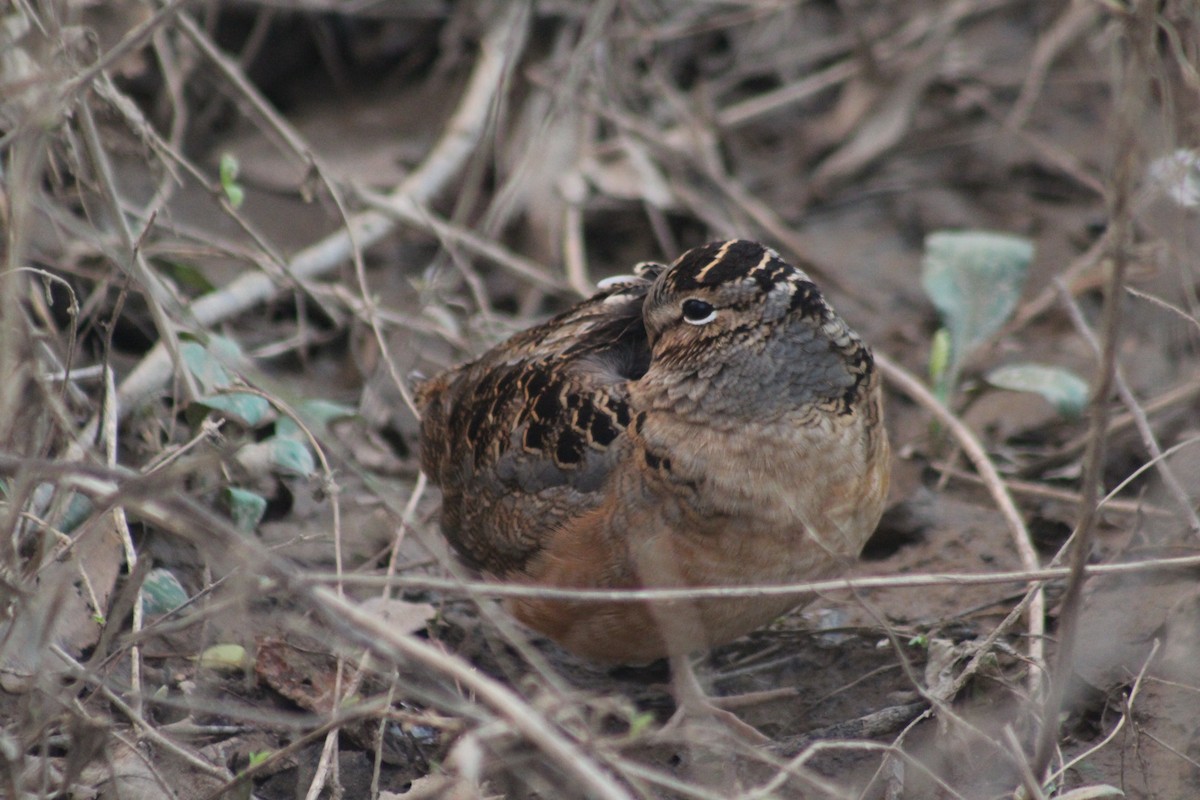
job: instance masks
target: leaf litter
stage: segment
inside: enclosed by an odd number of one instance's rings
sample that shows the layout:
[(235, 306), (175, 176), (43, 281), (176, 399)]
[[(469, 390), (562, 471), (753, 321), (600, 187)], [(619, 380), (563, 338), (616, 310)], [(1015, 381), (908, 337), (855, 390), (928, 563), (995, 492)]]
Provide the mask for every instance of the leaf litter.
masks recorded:
[[(1194, 556), (1200, 467), (1194, 126), (1200, 16), (1186, 4), (1031, 2), (450, 4), (418, 2), (333, 9), (325, 4), (220, 3), (160, 11), (125, 0), (99, 5), (21, 4), (3, 13), (0, 216), (7, 234), (0, 300), (0, 458), (5, 530), (0, 698), (7, 796), (215, 796), (224, 793), (483, 797), (969, 797), (993, 795), (1184, 797), (1195, 793), (1196, 602), (1191, 567), (1155, 568), (1158, 559)], [(1045, 582), (1045, 639), (1030, 640), (1028, 580), (964, 584), (953, 577), (1026, 570), (1003, 513), (926, 407), (891, 380), (887, 419), (896, 454), (889, 512), (852, 576), (893, 576), (895, 584), (824, 593), (810, 606), (700, 658), (700, 670), (722, 696), (761, 691), (766, 702), (737, 708), (774, 741), (756, 752), (722, 741), (659, 742), (648, 737), (671, 712), (662, 664), (602, 670), (516, 629), (492, 600), (422, 579), (473, 580), (456, 570), (436, 532), (436, 500), (416, 474), (412, 374), (431, 374), (554, 312), (595, 281), (720, 236), (760, 237), (806, 267), (879, 354), (912, 376), (942, 362), (943, 401), (981, 443), (1018, 507), (1040, 567), (1059, 567), (1079, 515), (1089, 415), (1079, 404), (1100, 358), (1076, 323), (1098, 330), (1115, 257), (1130, 261), (1115, 355), (1133, 405), (1114, 395), (1100, 495), (1129, 481), (1102, 509), (1089, 563), (1146, 565), (1140, 572), (1087, 579), (1063, 715), (1045, 774), (1027, 775), (1045, 712), (1046, 674), (1062, 627), (1061, 578)], [(953, 297), (921, 291), (924, 247), (984, 230), (1022, 244), (1020, 281), (975, 283)], [(1137, 147), (1118, 149), (1117, 131), (1132, 118)], [(940, 357), (934, 343), (943, 323), (951, 341)], [(1004, 302), (986, 322), (966, 313)]]

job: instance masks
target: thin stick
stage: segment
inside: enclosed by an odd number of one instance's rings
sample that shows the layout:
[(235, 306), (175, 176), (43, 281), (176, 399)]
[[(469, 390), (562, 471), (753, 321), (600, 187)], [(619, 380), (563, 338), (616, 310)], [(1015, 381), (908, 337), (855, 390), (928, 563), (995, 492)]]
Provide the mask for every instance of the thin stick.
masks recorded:
[(1158, 307), (1171, 313), (1184, 322), (1196, 328), (1200, 332), (1200, 320), (1190, 314), (1181, 308), (1163, 299), (1145, 292), (1136, 289), (1128, 286), (1124, 289), (1130, 295), (1148, 302)]
[(563, 770), (573, 775), (590, 791), (607, 800), (632, 800), (629, 794), (599, 768), (589, 756), (555, 730), (542, 715), (532, 708), (509, 688), (475, 669), (465, 661), (442, 652), (429, 644), (395, 631), (380, 619), (326, 587), (311, 587), (300, 592), (309, 596), (328, 617), (342, 626), (350, 625), (360, 634), (371, 640), (371, 647), (392, 659), (399, 659), (446, 676), (474, 695), (512, 725), (514, 729), (556, 761)]
[(404, 222), (429, 232), (441, 240), (457, 245), (487, 259), (524, 279), (557, 293), (568, 293), (573, 286), (583, 296), (589, 296), (595, 292), (595, 285), (585, 284), (582, 289), (547, 272), (538, 263), (524, 257), (499, 244), (439, 216), (427, 207), (411, 199), (398, 201), (393, 197), (374, 192), (364, 187), (356, 187), (356, 194), (366, 205), (382, 212), (399, 222)]
[[(628, 602), (697, 600), (702, 599), (763, 597), (804, 594), (822, 594), (840, 591), (856, 592), (867, 589), (922, 588), (940, 586), (976, 586), (1015, 583), (1043, 583), (1065, 579), (1071, 574), (1068, 566), (986, 573), (933, 573), (863, 577), (780, 584), (674, 589), (600, 590), (471, 581), (422, 575), (398, 576), (390, 579), (376, 575), (348, 574), (341, 579), (346, 586), (377, 588), (389, 583), (411, 589), (435, 590), (501, 598), (530, 598), (602, 602)], [(1089, 577), (1140, 574), (1151, 572), (1192, 570), (1200, 566), (1200, 554), (1117, 563), (1090, 565), (1084, 571)], [(334, 583), (337, 574), (308, 571), (302, 580), (321, 584)], [(90, 481), (79, 479), (70, 482), (82, 491), (89, 492)], [(59, 475), (60, 480), (70, 479)]]
[[(479, 57), (460, 102), (443, 135), (421, 165), (386, 197), (402, 207), (409, 201), (423, 204), (444, 189), (466, 162), (484, 130), (496, 96), (509, 69), (522, 52), (529, 15), (528, 2), (509, 3), (485, 37)], [(296, 253), (287, 266), (288, 273), (298, 280), (313, 278), (334, 269), (350, 256), (355, 242), (362, 248), (370, 247), (392, 232), (396, 224), (392, 216), (373, 210), (353, 215), (342, 229)], [(273, 296), (279, 288), (269, 275), (249, 272), (220, 289), (198, 299), (189, 309), (195, 324), (203, 328), (249, 310)], [(130, 414), (171, 377), (172, 363), (162, 345), (156, 345), (122, 382), (119, 391), (121, 412)], [(94, 431), (95, 419), (86, 430)]]
[[(1144, 446), (1154, 463), (1164, 484), (1187, 519), (1193, 532), (1200, 532), (1200, 520), (1187, 493), (1167, 461), (1162, 458), (1163, 452), (1151, 427), (1146, 414), (1124, 378), (1120, 367), (1114, 362), (1112, 380), (1116, 387), (1118, 395), (1129, 411)], [(1098, 356), (1107, 358), (1108, 348), (1103, 349), (1088, 325), (1083, 313), (1067, 288), (1060, 280), (1055, 282), (1071, 320), (1077, 331)], [(1118, 303), (1120, 298), (1112, 298), (1111, 303)]]
[[(886, 379), (933, 415), (951, 434), (975, 467), (1006, 522), (1022, 565), (1026, 571), (1036, 571), (1040, 564), (1029, 533), (1001, 477), (982, 446), (967, 426), (938, 400), (917, 378), (884, 355), (875, 352), (875, 361)], [(1039, 669), (1030, 672), (1030, 691), (1036, 695), (1041, 683), (1044, 667), (1045, 599), (1040, 587), (1030, 587), (1034, 593), (1029, 606), (1028, 623), (1029, 636), (1029, 657)]]
[(1035, 800), (1046, 800), (1046, 796), (1041, 790), (1034, 772), (1031, 770), (1029, 762), (1026, 758), (1021, 743), (1018, 739), (1010, 724), (1006, 724), (1003, 729), (1004, 740), (1008, 747), (1008, 753), (1016, 767), (1021, 780), (1021, 785), (1026, 791), (1027, 795)]
[[(1200, 394), (1200, 379), (1195, 379), (1165, 391), (1142, 405), (1144, 412), (1148, 415), (1155, 414), (1181, 404), (1189, 403)], [(1047, 456), (1048, 459), (1065, 459), (1086, 448), (1087, 436), (1083, 435), (1066, 443)], [(1132, 413), (1127, 412), (1111, 418), (1107, 433), (1110, 437), (1133, 425), (1134, 419)]]
[[(1009, 478), (1004, 481), (1011, 494), (1059, 501), (1077, 506), (1081, 500), (1081, 496), (1078, 492), (1061, 489), (1039, 483)], [(1099, 504), (1112, 512), (1124, 514), (1140, 514), (1160, 517), (1171, 516), (1172, 512), (1158, 506), (1138, 501), (1125, 501), (1112, 499), (1120, 492), (1115, 488)], [(933, 463), (936, 469), (950, 478), (981, 486), (984, 482), (978, 476), (945, 463)], [(1148, 465), (1144, 465), (1134, 474), (1140, 474)], [(1164, 451), (1164, 456), (1170, 451)]]
[(1101, 10), (1101, 5), (1083, 0), (1073, 0), (1053, 23), (1047, 32), (1040, 37), (1030, 60), (1030, 65), (1020, 92), (1006, 120), (1007, 125), (1014, 129), (1022, 127), (1028, 119), (1031, 111), (1040, 94), (1054, 60), (1090, 26), (1094, 24)]
[[(117, 266), (144, 289), (148, 308), (159, 335), (159, 340), (175, 361), (179, 361), (179, 343), (175, 324), (167, 313), (168, 309), (178, 312), (180, 303), (149, 266), (137, 245), (124, 213), (117, 189), (115, 177), (106, 151), (102, 145), (91, 109), (86, 102), (79, 107), (80, 128), (95, 173), (95, 177), (109, 206), (113, 221), (124, 249), (114, 260)], [(191, 396), (197, 396), (198, 389), (191, 373), (185, 370), (183, 374), (184, 385)], [(119, 413), (123, 405), (119, 397), (115, 401)]]
[(1136, 677), (1124, 702), (1124, 712), (1112, 730), (1099, 742), (1078, 755), (1070, 761), (1064, 764), (1049, 776), (1047, 783), (1052, 783), (1062, 779), (1066, 772), (1078, 764), (1087, 760), (1108, 744), (1113, 741), (1133, 715), (1135, 701), (1140, 690), (1144, 678), (1149, 667), (1160, 649), (1161, 641), (1156, 638), (1153, 642), (1151, 649)]
[[(392, 661), (400, 661), (445, 677), (479, 700), (581, 783), (585, 792), (605, 800), (632, 800), (631, 796), (582, 749), (554, 728), (542, 715), (508, 687), (474, 668), (467, 661), (438, 650), (435, 646), (394, 630), (385, 621), (366, 611), (331, 588), (315, 584), (297, 572), (293, 565), (241, 535), (228, 521), (221, 519), (181, 494), (163, 495), (161, 486), (148, 484), (127, 470), (103, 468), (89, 465), (16, 458), (0, 454), (0, 470), (20, 464), (34, 474), (44, 471), (63, 485), (91, 495), (104, 505), (122, 504), (143, 518), (189, 540), (217, 537), (231, 558), (279, 580), (331, 620), (337, 630), (350, 633), (369, 648)], [(68, 662), (72, 660), (55, 646), (55, 651)]]
[(142, 714), (126, 703), (97, 676), (77, 661), (57, 644), (51, 644), (49, 648), (51, 652), (65, 663), (68, 671), (73, 675), (96, 687), (115, 708), (135, 725), (145, 737), (166, 751), (175, 755), (202, 773), (224, 780), (233, 778), (226, 769), (208, 762), (165, 736), (149, 723)]
[(1106, 451), (1109, 399), (1116, 377), (1116, 356), (1125, 278), (1133, 236), (1131, 202), (1137, 168), (1137, 133), (1140, 126), (1144, 80), (1139, 80), (1142, 68), (1139, 56), (1152, 46), (1147, 41), (1155, 32), (1155, 5), (1142, 0), (1124, 20), (1132, 51), (1123, 64), (1122, 79), (1116, 110), (1115, 167), (1111, 182), (1109, 217), (1111, 271), (1104, 304), (1101, 325), (1103, 348), (1092, 391), (1090, 436), (1084, 459), (1082, 497), (1070, 561), (1071, 572), (1061, 604), (1059, 618), (1059, 641), (1050, 688), (1045, 698), (1036, 750), (1030, 766), (1037, 777), (1045, 775), (1057, 745), (1060, 713), (1071, 674), (1081, 609), (1085, 569), (1091, 549)]

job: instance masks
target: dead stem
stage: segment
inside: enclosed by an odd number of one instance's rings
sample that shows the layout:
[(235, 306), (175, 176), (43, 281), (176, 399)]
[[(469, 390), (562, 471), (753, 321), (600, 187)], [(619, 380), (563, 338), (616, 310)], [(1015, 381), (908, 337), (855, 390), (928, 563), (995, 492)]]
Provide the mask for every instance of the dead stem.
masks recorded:
[[(1102, 348), (1084, 318), (1083, 314), (1064, 284), (1056, 282), (1061, 298), (1076, 329), (1100, 359), (1112, 356), (1114, 360), (1111, 379), (1121, 400), (1124, 404), (1160, 477), (1178, 507), (1178, 511), (1187, 519), (1193, 532), (1200, 532), (1200, 520), (1187, 493), (1172, 469), (1163, 457), (1163, 452), (1151, 427), (1146, 413), (1124, 378), (1119, 365), (1115, 363), (1115, 347)], [(1120, 305), (1120, 294), (1111, 301), (1111, 305)], [(1116, 286), (1109, 289), (1121, 290), (1125, 287)]]
[[(909, 396), (944, 425), (975, 467), (1005, 520), (1015, 547), (1025, 571), (1032, 572), (1038, 569), (1039, 561), (1027, 529), (1003, 482), (983, 447), (962, 421), (942, 405), (921, 382), (886, 356), (876, 351), (875, 358), (885, 379)], [(1035, 668), (1030, 674), (1030, 689), (1032, 694), (1038, 695), (1043, 684), (1045, 663), (1044, 650), (1045, 601), (1040, 587), (1032, 587), (1027, 626), (1029, 637), (1029, 656)]]
[[(1041, 584), (1066, 579), (1070, 574), (1069, 567), (1044, 567), (1031, 570), (998, 571), (977, 573), (925, 572), (919, 574), (848, 578), (781, 584), (673, 589), (601, 590), (530, 586), (429, 576), (397, 576), (390, 578), (374, 575), (346, 575), (342, 579), (346, 586), (379, 588), (390, 583), (407, 589), (423, 589), (472, 594), (495, 598), (525, 597), (602, 602), (636, 602), (820, 594), (842, 591), (854, 592), (868, 589), (919, 588), (938, 586), (972, 586), (1017, 583)], [(1200, 566), (1200, 554), (1104, 564), (1087, 565), (1083, 573), (1088, 576), (1106, 576), (1185, 571)], [(302, 580), (323, 584), (335, 582), (337, 575), (312, 570)], [(4, 468), (4, 461), (0, 457), (0, 473)]]
[[(424, 202), (443, 190), (466, 161), (483, 132), (495, 97), (521, 48), (528, 19), (528, 5), (516, 2), (508, 4), (483, 41), (481, 52), (455, 114), (421, 166), (388, 195), (388, 200), (401, 206), (408, 202)], [(392, 232), (395, 223), (389, 216), (374, 210), (355, 214), (341, 230), (301, 250), (291, 258), (285, 270), (298, 281), (313, 278), (337, 267), (357, 248), (367, 248)], [(201, 297), (188, 308), (190, 316), (200, 328), (207, 328), (256, 306), (275, 294), (278, 288), (274, 280), (260, 273), (247, 273), (220, 290)], [(128, 413), (162, 385), (172, 373), (172, 363), (165, 350), (158, 345), (124, 378), (119, 389), (120, 406)]]
[(1109, 398), (1116, 376), (1116, 362), (1125, 276), (1133, 240), (1132, 199), (1139, 166), (1136, 132), (1142, 121), (1148, 76), (1144, 59), (1153, 51), (1152, 39), (1156, 28), (1154, 4), (1140, 0), (1132, 4), (1130, 14), (1121, 19), (1131, 52), (1124, 53), (1115, 115), (1114, 168), (1109, 189), (1110, 273), (1101, 320), (1102, 355), (1092, 382), (1089, 443), (1084, 456), (1081, 502), (1070, 559), (1070, 574), (1059, 611), (1058, 642), (1050, 684), (1042, 709), (1040, 729), (1030, 767), (1034, 776), (1045, 777), (1058, 742), (1060, 712), (1073, 669), (1073, 660), (1079, 624), (1087, 562), (1090, 556), (1106, 453)]

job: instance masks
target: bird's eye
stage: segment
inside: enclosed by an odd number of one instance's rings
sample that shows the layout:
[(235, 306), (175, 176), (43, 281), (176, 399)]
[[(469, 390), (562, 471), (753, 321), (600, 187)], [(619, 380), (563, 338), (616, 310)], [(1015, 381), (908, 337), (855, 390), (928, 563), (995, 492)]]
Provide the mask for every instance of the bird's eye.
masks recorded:
[(682, 311), (684, 320), (690, 324), (697, 325), (704, 325), (716, 319), (717, 313), (713, 306), (709, 303), (698, 299), (687, 299), (682, 304)]

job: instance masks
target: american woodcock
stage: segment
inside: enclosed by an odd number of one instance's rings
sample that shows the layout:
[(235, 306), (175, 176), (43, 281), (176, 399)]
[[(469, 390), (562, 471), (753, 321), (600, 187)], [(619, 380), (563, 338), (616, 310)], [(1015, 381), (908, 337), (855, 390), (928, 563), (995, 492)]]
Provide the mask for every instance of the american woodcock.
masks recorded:
[[(425, 382), (419, 389), (422, 467), (443, 492), (442, 532), (465, 564), (491, 578), (522, 584), (597, 589), (718, 587), (782, 584), (826, 577), (856, 557), (879, 520), (888, 485), (889, 448), (882, 420), (881, 391), (871, 352), (823, 298), (808, 276), (759, 243), (739, 240), (713, 243), (688, 251), (670, 266), (642, 264), (638, 275), (605, 281), (598, 294), (545, 323), (514, 336), (477, 359)], [(601, 662), (638, 663), (669, 655), (679, 712), (700, 711), (746, 728), (709, 704), (692, 673), (688, 654), (741, 636), (810, 598), (790, 595), (642, 603), (531, 598), (510, 599), (509, 608), (519, 620), (582, 656)]]

